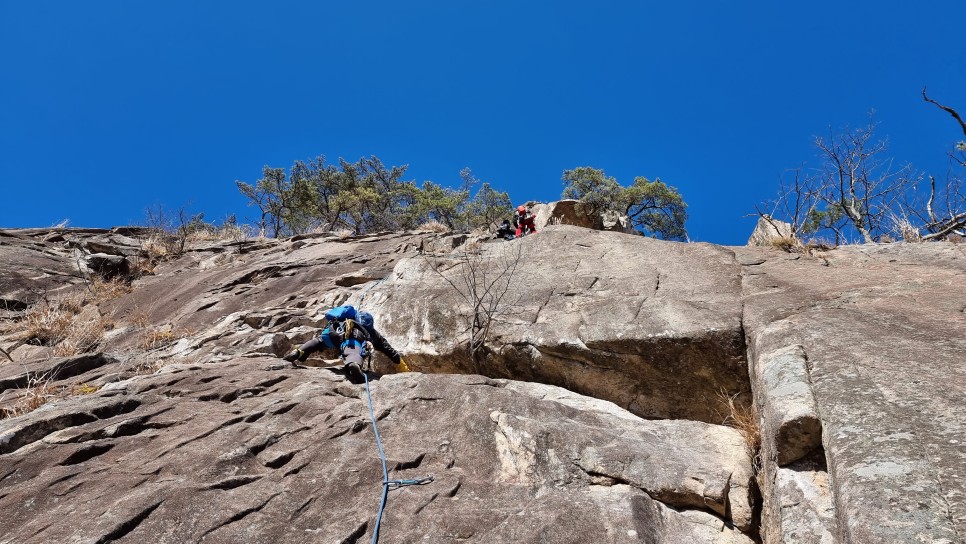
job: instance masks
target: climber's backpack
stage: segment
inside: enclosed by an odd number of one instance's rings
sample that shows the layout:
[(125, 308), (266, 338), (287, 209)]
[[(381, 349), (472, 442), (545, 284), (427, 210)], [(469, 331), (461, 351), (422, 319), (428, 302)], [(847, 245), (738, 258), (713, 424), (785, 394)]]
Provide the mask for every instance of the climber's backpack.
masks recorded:
[(328, 311), (325, 316), (329, 322), (319, 337), (327, 347), (340, 349), (345, 342), (353, 340), (364, 346), (369, 340), (369, 334), (366, 328), (356, 321), (357, 313), (354, 307), (350, 305), (343, 305)]

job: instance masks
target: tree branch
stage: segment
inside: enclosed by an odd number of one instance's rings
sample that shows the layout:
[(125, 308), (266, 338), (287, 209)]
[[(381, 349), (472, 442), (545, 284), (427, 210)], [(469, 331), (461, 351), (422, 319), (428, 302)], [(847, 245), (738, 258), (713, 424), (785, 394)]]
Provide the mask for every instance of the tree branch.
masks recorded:
[(940, 239), (949, 234), (955, 232), (959, 229), (966, 227), (966, 211), (958, 215), (953, 217), (947, 221), (944, 221), (944, 225), (935, 232), (922, 237), (924, 241), (938, 239)]
[(955, 118), (963, 131), (964, 136), (966, 136), (966, 121), (963, 120), (957, 111), (950, 107), (941, 104), (927, 96), (926, 91), (926, 87), (924, 87), (922, 91), (922, 95), (925, 101), (934, 105), (945, 111)]

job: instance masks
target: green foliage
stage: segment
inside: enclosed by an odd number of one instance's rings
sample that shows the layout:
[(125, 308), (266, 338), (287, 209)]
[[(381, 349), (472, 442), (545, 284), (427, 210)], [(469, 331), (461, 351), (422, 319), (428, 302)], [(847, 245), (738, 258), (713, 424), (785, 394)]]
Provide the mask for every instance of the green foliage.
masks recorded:
[(643, 177), (636, 177), (632, 186), (623, 190), (620, 201), (624, 206), (625, 213), (630, 219), (632, 225), (640, 231), (669, 240), (687, 240), (685, 224), (687, 218), (686, 205), (682, 197), (675, 188), (665, 184), (658, 179), (650, 181)]
[(464, 186), (460, 189), (452, 189), (427, 180), (420, 188), (414, 182), (402, 180), (407, 166), (386, 167), (375, 155), (352, 163), (340, 158), (338, 165), (326, 163), (325, 157), (321, 156), (309, 161), (296, 161), (286, 177), (285, 169), (264, 167), (262, 179), (253, 184), (237, 181), (238, 188), (259, 211), (258, 228), (266, 236), (288, 236), (314, 229), (335, 230), (344, 229), (357, 233), (410, 229), (428, 221), (437, 221), (456, 231), (488, 226), (498, 217), (510, 214), (510, 201), (507, 193), (495, 191), (485, 182), (471, 199), (472, 187), (480, 183), (467, 168), (460, 172)]
[(812, 235), (818, 232), (826, 229), (835, 230), (841, 230), (846, 219), (844, 208), (840, 205), (836, 203), (832, 203), (823, 210), (814, 208), (808, 213), (804, 222), (799, 229), (799, 233), (803, 235)]
[[(501, 218), (509, 216), (512, 212), (510, 199), (507, 193), (494, 190), (489, 183), (484, 183), (474, 177), (469, 168), (464, 168), (460, 173), (463, 183), (462, 188), (458, 190), (440, 186), (430, 181), (424, 182), (422, 189), (415, 192), (415, 215), (419, 222), (438, 221), (454, 231), (467, 231), (477, 228), (488, 228)], [(469, 198), (475, 185), (481, 185), (475, 195)]]
[(296, 174), (287, 178), (284, 169), (265, 166), (262, 171), (263, 177), (254, 184), (236, 181), (239, 191), (249, 198), (249, 205), (257, 206), (261, 214), (257, 224), (260, 232), (267, 236), (279, 236), (301, 233), (307, 228), (310, 217), (306, 209), (307, 202), (311, 194), (311, 186), (309, 180)]
[(606, 176), (603, 170), (596, 169), (589, 167), (579, 167), (572, 170), (564, 170), (562, 178), (566, 185), (561, 198), (579, 200), (581, 211), (592, 216), (596, 216), (608, 210), (620, 210), (622, 206), (622, 199), (623, 189), (614, 178)]
[(687, 218), (686, 205), (678, 190), (658, 180), (650, 181), (643, 177), (637, 177), (629, 188), (621, 186), (615, 178), (606, 176), (603, 170), (587, 167), (581, 167), (564, 171), (562, 178), (566, 185), (561, 197), (578, 200), (582, 212), (592, 216), (597, 216), (607, 211), (614, 211), (628, 216), (633, 227), (647, 235), (670, 240), (688, 240), (685, 225)]
[(467, 225), (470, 229), (477, 228), (487, 228), (497, 223), (502, 219), (512, 214), (512, 204), (508, 193), (494, 190), (489, 183), (483, 183), (468, 206), (467, 213)]
[(464, 210), (469, 197), (468, 190), (459, 190), (443, 187), (430, 181), (425, 181), (421, 189), (416, 195), (416, 204), (419, 217), (429, 221), (437, 221), (445, 225), (452, 230), (464, 227)]

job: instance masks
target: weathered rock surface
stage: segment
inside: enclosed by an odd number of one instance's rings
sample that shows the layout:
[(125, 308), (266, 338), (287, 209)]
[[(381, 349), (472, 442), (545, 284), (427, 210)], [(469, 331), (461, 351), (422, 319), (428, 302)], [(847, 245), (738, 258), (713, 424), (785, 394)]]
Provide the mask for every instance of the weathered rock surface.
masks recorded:
[[(362, 392), (332, 369), (292, 366), (274, 357), (317, 334), (325, 309), (346, 302), (363, 305), (420, 374), (386, 375), (372, 384), (392, 478), (435, 475), (433, 484), (391, 491), (381, 542), (752, 542), (814, 543), (963, 542), (965, 533), (966, 303), (962, 288), (966, 259), (962, 246), (947, 244), (854, 246), (814, 255), (789, 254), (768, 248), (678, 244), (566, 226), (550, 226), (520, 241), (485, 243), (463, 234), (394, 233), (356, 237), (316, 234), (281, 240), (199, 243), (133, 283), (133, 292), (86, 310), (114, 321), (95, 353), (54, 359), (52, 346), (15, 345), (17, 321), (40, 291), (52, 296), (85, 286), (74, 251), (124, 256), (139, 234), (126, 230), (41, 229), (0, 232), (0, 292), (10, 308), (0, 315), (0, 344), (16, 361), (0, 362), (0, 409), (18, 405), (32, 382), (48, 375), (52, 402), (25, 415), (0, 421), (0, 542), (363, 542), (370, 539), (383, 478)], [(489, 278), (518, 264), (475, 360), (467, 348), (470, 305), (453, 286), (468, 278), (460, 257)], [(729, 416), (729, 396), (741, 407), (753, 401), (762, 419), (761, 505), (741, 435), (717, 424)], [(385, 360), (376, 359), (375, 370), (392, 372)]]
[[(76, 265), (68, 256), (70, 252), (60, 248), (53, 242), (44, 241), (44, 236), (31, 236), (31, 231), (19, 231), (0, 230), (0, 271), (0, 312), (21, 312), (44, 296), (56, 293), (65, 287), (76, 285), (84, 281), (84, 277)], [(48, 231), (47, 236), (55, 236)]]
[[(817, 535), (811, 539), (787, 537), (789, 542), (829, 542), (818, 527), (835, 536), (838, 542), (862, 543), (911, 542), (966, 542), (966, 294), (961, 287), (966, 276), (966, 253), (961, 246), (943, 243), (848, 246), (815, 257), (739, 248), (738, 257), (744, 265), (744, 324), (749, 337), (753, 365), (765, 364), (772, 353), (798, 345), (807, 360), (807, 377), (796, 377), (797, 388), (808, 384), (822, 428), (823, 457), (827, 460), (830, 499), (834, 500), (836, 516), (823, 515), (813, 500), (791, 499), (799, 491), (789, 492), (788, 473), (779, 470), (784, 448), (793, 444), (781, 437), (782, 416), (766, 406), (784, 402), (788, 395), (778, 395), (766, 378), (754, 382), (758, 404), (764, 407), (764, 429), (776, 434), (763, 439), (765, 513), (765, 534), (801, 535), (807, 530)], [(769, 526), (797, 517), (799, 521), (789, 529)], [(788, 512), (800, 508), (802, 516)]]
[[(399, 263), (391, 277), (371, 290), (367, 300), (386, 336), (420, 367), (455, 373), (469, 373), (547, 383), (613, 402), (644, 417), (681, 418), (720, 423), (728, 414), (727, 397), (734, 395), (747, 399), (748, 381), (740, 298), (740, 269), (729, 250), (706, 244), (681, 244), (566, 226), (549, 226), (535, 236), (483, 246), (480, 260), (428, 256)], [(489, 324), (490, 330), (482, 358), (474, 362), (465, 348), (473, 298), (467, 286), (475, 281), (475, 293), (489, 292), (503, 297)], [(488, 294), (475, 297), (489, 305)]]
[(804, 349), (799, 345), (793, 345), (765, 353), (756, 358), (754, 362), (756, 384), (761, 386), (762, 392), (759, 396), (762, 415), (762, 433), (770, 442), (766, 449), (774, 452), (775, 462), (782, 467), (804, 458), (822, 447), (822, 426), (812, 392)]
[(535, 225), (539, 231), (549, 225), (570, 225), (599, 230), (623, 232), (629, 234), (638, 234), (631, 225), (627, 216), (620, 215), (616, 212), (609, 211), (597, 216), (592, 216), (578, 210), (578, 201), (568, 199), (542, 204), (534, 204), (531, 209), (535, 216)]
[(792, 224), (768, 216), (761, 216), (757, 221), (756, 226), (747, 243), (748, 246), (766, 246), (770, 245), (774, 242), (790, 238), (793, 234)]
[[(0, 542), (56, 541), (61, 542), (368, 542), (381, 494), (382, 473), (362, 385), (352, 385), (330, 369), (294, 368), (273, 358), (255, 357), (195, 366), (171, 365), (154, 375), (134, 378), (93, 394), (45, 406), (28, 417), (0, 422), (0, 440), (19, 447), (0, 456)], [(752, 542), (724, 522), (738, 513), (740, 523), (748, 524), (751, 466), (740, 436), (732, 429), (695, 422), (644, 421), (610, 404), (541, 385), (467, 376), (387, 375), (373, 382), (374, 408), (393, 479), (434, 476), (433, 483), (391, 492), (381, 530), (381, 542), (639, 542)], [(652, 456), (674, 468), (659, 474)]]

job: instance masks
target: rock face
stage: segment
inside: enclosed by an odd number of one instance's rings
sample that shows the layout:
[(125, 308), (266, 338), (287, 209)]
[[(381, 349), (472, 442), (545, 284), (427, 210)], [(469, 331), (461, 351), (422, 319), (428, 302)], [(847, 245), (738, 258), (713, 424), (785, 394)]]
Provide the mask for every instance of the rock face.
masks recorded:
[[(3, 456), (0, 532), (10, 541), (233, 542), (367, 542), (380, 498), (382, 475), (363, 385), (349, 385), (339, 373), (319, 368), (294, 368), (273, 358), (254, 357), (196, 366), (171, 365), (156, 374), (122, 382), (66, 405), (48, 405), (32, 414), (33, 425), (12, 420), (0, 424), (0, 442), (20, 445)], [(586, 399), (550, 387), (476, 377), (408, 374), (382, 377), (371, 385), (375, 412), (393, 479), (433, 476), (433, 483), (392, 492), (381, 528), (382, 542), (411, 542), (413, 534), (432, 542), (634, 542), (653, 537), (659, 541), (751, 543), (750, 539), (728, 527), (730, 519), (746, 528), (750, 521), (751, 464), (737, 431), (700, 422), (644, 421), (606, 402)], [(668, 471), (648, 460), (653, 456), (666, 460)]]
[[(740, 249), (737, 256), (744, 265), (744, 324), (748, 335), (756, 396), (763, 415), (764, 513), (766, 541), (778, 541), (785, 534), (788, 542), (963, 542), (966, 535), (966, 385), (966, 299), (961, 285), (966, 273), (966, 251), (954, 244), (849, 245), (816, 257)], [(806, 457), (815, 445), (819, 424), (822, 440), (817, 459)]]
[(755, 228), (747, 243), (748, 246), (767, 246), (773, 241), (790, 238), (793, 234), (792, 225), (786, 222), (767, 216), (761, 216), (758, 220)]
[(621, 232), (629, 234), (637, 234), (636, 230), (632, 227), (628, 218), (615, 212), (607, 212), (599, 216), (591, 216), (578, 210), (578, 201), (566, 199), (545, 204), (533, 204), (532, 209), (535, 216), (535, 225), (538, 230), (550, 225), (570, 225), (599, 230)]
[[(410, 232), (347, 237), (321, 233), (287, 239), (193, 243), (110, 300), (97, 300), (75, 315), (111, 320), (94, 352), (55, 358), (57, 345), (23, 345), (23, 328), (41, 290), (52, 298), (88, 287), (74, 252), (132, 258), (133, 230), (0, 230), (0, 297), (9, 302), (0, 317), (0, 357), (0, 412), (0, 458), (0, 542), (365, 542), (371, 540), (382, 491), (382, 470), (363, 385), (349, 383), (336, 363), (317, 356), (298, 368), (276, 357), (317, 334), (327, 308), (349, 302), (375, 313), (377, 326), (418, 372), (397, 375), (381, 355), (373, 361), (371, 392), (391, 480), (434, 476), (434, 482), (391, 490), (380, 530), (380, 542), (499, 542), (808, 543), (963, 542), (966, 534), (966, 432), (966, 295), (966, 250), (951, 243), (845, 247), (819, 255), (789, 254), (770, 248), (671, 243), (563, 225), (551, 225), (524, 239), (483, 243), (468, 236)], [(762, 440), (757, 459), (751, 454), (756, 419)], [(755, 417), (731, 429), (751, 406)]]
[[(734, 395), (747, 398), (749, 391), (743, 331), (741, 326), (740, 269), (729, 250), (706, 244), (679, 244), (565, 226), (549, 226), (535, 236), (481, 247), (479, 257), (426, 256), (400, 263), (391, 277), (371, 290), (368, 300), (385, 335), (420, 368), (542, 382), (610, 401), (644, 417), (681, 418), (720, 423), (728, 413), (727, 399)], [(475, 361), (466, 348), (474, 305), (482, 309), (476, 319), (487, 321), (487, 340)]]
[(570, 225), (593, 229), (597, 227), (598, 220), (583, 213), (577, 211), (577, 200), (562, 200), (545, 204), (535, 204), (532, 208), (533, 212), (536, 217), (534, 222), (537, 227), (538, 231), (543, 228), (549, 225)]
[[(55, 250), (52, 242), (46, 242), (43, 235), (37, 237), (31, 236), (32, 232), (0, 230), (0, 277), (0, 312), (21, 312), (36, 302), (46, 293), (54, 293), (65, 287), (79, 284), (84, 281), (84, 277), (71, 260), (67, 258), (67, 252)], [(44, 232), (48, 237), (57, 235), (49, 232)]]

